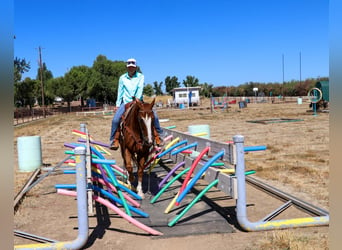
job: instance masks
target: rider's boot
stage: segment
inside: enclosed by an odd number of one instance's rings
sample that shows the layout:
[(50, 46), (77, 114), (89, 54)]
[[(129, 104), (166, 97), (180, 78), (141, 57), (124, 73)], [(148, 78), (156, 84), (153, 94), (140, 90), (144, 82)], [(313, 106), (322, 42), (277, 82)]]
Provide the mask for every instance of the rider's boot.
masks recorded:
[(163, 138), (161, 138), (161, 137), (155, 128), (153, 128), (154, 138), (155, 136), (155, 142), (157, 146), (163, 146), (164, 144)]
[(114, 141), (111, 142), (110, 149), (113, 150), (117, 150), (119, 147), (119, 139), (120, 133), (119, 129), (117, 129), (114, 135)]

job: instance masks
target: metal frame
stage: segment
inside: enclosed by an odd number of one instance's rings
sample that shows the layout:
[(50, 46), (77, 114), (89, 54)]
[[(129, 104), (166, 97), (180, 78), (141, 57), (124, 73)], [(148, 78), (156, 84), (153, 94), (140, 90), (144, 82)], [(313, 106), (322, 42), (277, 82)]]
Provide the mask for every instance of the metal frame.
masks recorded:
[[(329, 214), (323, 210), (319, 209), (321, 216), (279, 220), (270, 221), (271, 219), (291, 205), (291, 202), (287, 202), (264, 218), (256, 222), (250, 222), (247, 217), (246, 200), (246, 186), (245, 165), (244, 152), (245, 154), (244, 141), (244, 137), (241, 135), (237, 135), (233, 137), (233, 143), (224, 143), (198, 137), (173, 130), (164, 128), (165, 132), (171, 135), (175, 138), (179, 137), (182, 140), (186, 140), (190, 144), (197, 142), (196, 150), (200, 151), (209, 146), (210, 150), (207, 156), (213, 155), (222, 150), (226, 151), (221, 160), (222, 161), (231, 164), (234, 169), (235, 167), (235, 176), (231, 176), (227, 174), (220, 172), (217, 168), (209, 167), (205, 175), (205, 180), (209, 183), (218, 178), (217, 188), (236, 200), (237, 208), (236, 210), (238, 223), (245, 231), (257, 231), (288, 228), (327, 225), (329, 224)], [(169, 154), (169, 157), (175, 162), (185, 161), (185, 165), (191, 165), (194, 159), (181, 153), (180, 154), (174, 155)], [(200, 167), (195, 168), (194, 175), (205, 164), (203, 161), (199, 163)]]

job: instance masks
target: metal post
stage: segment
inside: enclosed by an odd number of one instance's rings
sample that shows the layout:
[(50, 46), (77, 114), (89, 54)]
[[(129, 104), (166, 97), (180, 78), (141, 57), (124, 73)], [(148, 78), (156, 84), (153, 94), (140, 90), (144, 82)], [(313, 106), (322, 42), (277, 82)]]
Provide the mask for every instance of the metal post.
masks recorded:
[(92, 179), (91, 168), (91, 153), (89, 141), (90, 138), (89, 137), (88, 131), (86, 127), (86, 124), (81, 123), (80, 126), (80, 131), (85, 133), (86, 135), (86, 149), (87, 147), (86, 159), (87, 179), (87, 183), (88, 203), (88, 214), (89, 216), (93, 216), (95, 214), (94, 210), (94, 206), (92, 196), (92, 191), (93, 193), (91, 186), (92, 186), (92, 182), (91, 177)]
[(240, 135), (233, 136), (233, 139), (236, 150), (236, 171), (235, 169), (237, 180), (237, 190), (238, 194), (236, 210), (237, 215), (237, 219), (240, 226), (247, 231), (259, 231), (276, 229), (287, 228), (301, 227), (308, 226), (312, 226), (329, 225), (329, 216), (311, 217), (298, 218), (294, 219), (289, 219), (269, 221), (265, 221), (261, 220), (256, 222), (250, 222), (247, 217), (246, 200), (246, 191), (245, 172), (244, 149), (244, 137)]
[(73, 241), (60, 242), (41, 244), (16, 245), (13, 249), (33, 249), (37, 250), (48, 249), (79, 249), (83, 247), (86, 243), (88, 239), (88, 226), (89, 226), (87, 210), (87, 201), (86, 178), (86, 157), (85, 159), (86, 149), (83, 147), (77, 147), (74, 149), (76, 164), (76, 174), (77, 196), (78, 222), (78, 234), (77, 238)]

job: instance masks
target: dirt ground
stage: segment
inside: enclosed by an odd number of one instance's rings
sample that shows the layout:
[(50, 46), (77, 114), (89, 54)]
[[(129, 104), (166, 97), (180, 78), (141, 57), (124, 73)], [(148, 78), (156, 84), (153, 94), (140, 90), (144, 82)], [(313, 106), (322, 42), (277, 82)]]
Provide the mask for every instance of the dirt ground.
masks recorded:
[[(239, 108), (238, 104), (233, 104), (227, 109), (215, 109), (212, 113), (206, 104), (194, 109), (158, 109), (159, 118), (168, 122), (161, 122), (162, 127), (176, 126), (175, 130), (187, 132), (189, 125), (209, 124), (210, 128), (210, 139), (223, 142), (232, 140), (233, 136), (239, 134), (245, 136), (245, 146), (266, 145), (267, 151), (246, 153), (246, 170), (256, 170), (254, 177), (307, 202), (329, 211), (328, 187), (329, 181), (329, 112), (314, 114), (310, 112), (308, 103), (298, 104), (293, 102), (273, 104), (267, 103), (248, 103), (246, 108)], [(122, 219), (114, 213), (110, 213), (108, 223), (99, 228), (96, 216), (89, 217), (89, 241), (86, 247), (88, 249), (193, 249), (297, 249), (328, 249), (328, 226), (279, 230), (260, 232), (244, 232), (236, 228), (235, 233), (198, 235), (168, 238), (157, 238), (150, 236)], [(77, 235), (77, 214), (75, 198), (57, 195), (54, 185), (58, 183), (75, 183), (74, 175), (53, 174), (45, 178), (28, 192), (15, 214), (14, 229), (60, 241), (73, 240)], [(72, 129), (79, 129), (81, 123), (85, 123), (89, 132), (97, 141), (108, 142), (112, 116), (67, 114), (67, 115), (56, 116), (15, 127), (14, 137), (15, 165), (15, 179), (14, 194), (18, 193), (32, 173), (19, 171), (17, 159), (17, 138), (21, 136), (41, 135), (43, 165), (53, 167), (65, 158), (65, 142), (76, 142), (78, 137), (72, 133)], [(27, 244), (35, 242), (14, 236), (14, 244)], [(119, 153), (112, 151), (112, 159), (116, 159), (119, 167), (122, 161)], [(297, 121), (288, 121), (284, 119), (292, 119)], [(258, 121), (267, 120), (265, 124)], [(264, 210), (269, 211), (266, 204)]]

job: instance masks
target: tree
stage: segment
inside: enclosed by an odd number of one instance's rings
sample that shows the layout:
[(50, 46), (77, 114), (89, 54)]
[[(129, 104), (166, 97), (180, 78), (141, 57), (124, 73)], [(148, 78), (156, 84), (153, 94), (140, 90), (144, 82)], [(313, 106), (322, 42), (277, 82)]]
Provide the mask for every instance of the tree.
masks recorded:
[(169, 94), (170, 94), (172, 89), (180, 87), (180, 83), (178, 82), (178, 78), (175, 76), (172, 77), (168, 76), (166, 77), (164, 82), (165, 82), (166, 93)]
[(210, 93), (214, 92), (213, 91), (213, 86), (212, 84), (204, 83), (199, 85), (201, 86), (201, 90), (200, 95), (206, 97), (210, 97)]
[[(92, 67), (95, 72), (93, 76), (90, 88), (90, 94), (94, 96), (98, 101), (109, 102), (115, 102), (117, 97), (117, 93), (118, 83), (119, 77), (127, 71), (126, 67), (126, 63), (122, 61), (114, 61), (108, 60), (104, 55), (99, 55), (94, 62)], [(140, 72), (140, 68), (138, 66), (136, 71)]]
[(36, 100), (36, 90), (38, 85), (39, 87), (39, 82), (28, 77), (23, 81), (14, 83), (14, 97), (15, 105), (17, 106), (24, 107), (29, 106), (31, 110)]
[(151, 84), (146, 84), (148, 85), (145, 85), (143, 90), (143, 94), (150, 97), (154, 95), (154, 90)]
[(154, 82), (153, 83), (154, 87), (153, 88), (156, 95), (163, 95), (162, 88), (162, 86), (163, 82), (160, 82), (159, 85), (157, 81), (156, 81)]
[(63, 99), (67, 102), (69, 109), (71, 105), (72, 101), (80, 97), (81, 89), (82, 88), (80, 88), (82, 84), (80, 82), (83, 76), (79, 67), (80, 66), (76, 67), (74, 66), (61, 78), (59, 78), (57, 83), (59, 87), (57, 94), (59, 96), (65, 98)]
[(183, 80), (183, 86), (186, 87), (192, 87), (199, 86), (199, 82), (198, 78), (197, 78), (193, 76), (186, 76), (186, 78), (187, 79)]
[(31, 67), (30, 66), (30, 62), (26, 62), (26, 60), (24, 59), (20, 59), (16, 57), (14, 60), (14, 81), (15, 83), (21, 81), (22, 75), (24, 72), (28, 72)]

